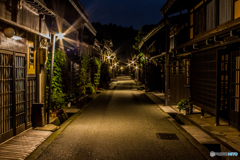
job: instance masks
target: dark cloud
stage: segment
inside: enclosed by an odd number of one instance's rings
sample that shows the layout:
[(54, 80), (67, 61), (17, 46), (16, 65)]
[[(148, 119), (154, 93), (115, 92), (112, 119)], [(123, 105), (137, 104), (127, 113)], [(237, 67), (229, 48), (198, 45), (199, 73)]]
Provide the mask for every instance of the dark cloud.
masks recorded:
[(88, 13), (91, 22), (99, 22), (103, 24), (108, 24), (110, 23), (120, 25), (124, 27), (128, 27), (132, 25), (134, 29), (140, 29), (143, 25), (148, 24), (155, 24), (159, 22), (162, 18), (162, 16), (160, 10), (163, 5), (166, 1), (167, 0), (120, 0), (122, 1), (116, 0), (80, 0), (80, 1), (83, 5)]

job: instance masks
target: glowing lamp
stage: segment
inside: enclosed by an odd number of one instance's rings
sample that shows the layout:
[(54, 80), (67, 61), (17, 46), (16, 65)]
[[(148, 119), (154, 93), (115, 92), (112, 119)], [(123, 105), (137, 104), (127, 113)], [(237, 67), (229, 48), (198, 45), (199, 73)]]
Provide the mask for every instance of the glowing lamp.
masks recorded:
[(60, 33), (55, 35), (59, 38), (58, 39), (62, 40), (64, 38), (65, 34), (66, 33)]

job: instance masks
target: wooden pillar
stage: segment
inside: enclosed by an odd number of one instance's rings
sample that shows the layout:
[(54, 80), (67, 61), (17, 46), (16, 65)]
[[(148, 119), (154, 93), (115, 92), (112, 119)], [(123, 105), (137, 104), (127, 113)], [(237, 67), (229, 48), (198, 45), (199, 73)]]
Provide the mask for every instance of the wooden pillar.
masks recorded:
[(215, 126), (218, 126), (219, 124), (219, 116), (221, 101), (221, 72), (220, 74), (221, 70), (221, 65), (220, 61), (221, 63), (220, 59), (221, 61), (221, 56), (218, 56), (219, 52), (218, 54), (218, 50), (216, 53), (216, 87), (217, 85), (216, 92), (216, 99), (215, 114)]
[(80, 48), (80, 57), (82, 57), (83, 47), (83, 40), (84, 32), (83, 34), (84, 30), (84, 24), (82, 24), (82, 26), (80, 30), (80, 45), (81, 43)]
[(37, 84), (36, 87), (37, 97), (36, 101), (37, 103), (41, 103), (41, 80), (40, 65), (40, 55), (39, 50), (40, 36), (36, 35), (35, 36), (34, 48), (36, 52), (36, 65), (35, 63), (36, 69), (36, 80)]
[(27, 69), (27, 54), (25, 54), (25, 60), (24, 64), (25, 68), (25, 83), (24, 81), (25, 85), (25, 89), (24, 87), (25, 91), (25, 102), (24, 106), (25, 116), (24, 118), (25, 122), (25, 129), (29, 128), (26, 126), (28, 126), (27, 117), (28, 116), (27, 111), (27, 100), (28, 96), (27, 98), (28, 94), (28, 84)]
[(169, 105), (168, 104), (168, 100), (169, 84), (169, 67), (168, 69), (169, 61), (169, 28), (167, 20), (167, 17), (165, 17), (165, 21), (166, 33), (166, 44), (165, 49), (166, 47), (165, 63), (165, 106)]
[(13, 130), (13, 134), (15, 137), (16, 133), (16, 62), (15, 64), (16, 60), (15, 51), (13, 54), (13, 97), (12, 108), (13, 106), (12, 111), (12, 121), (13, 125), (12, 123)]

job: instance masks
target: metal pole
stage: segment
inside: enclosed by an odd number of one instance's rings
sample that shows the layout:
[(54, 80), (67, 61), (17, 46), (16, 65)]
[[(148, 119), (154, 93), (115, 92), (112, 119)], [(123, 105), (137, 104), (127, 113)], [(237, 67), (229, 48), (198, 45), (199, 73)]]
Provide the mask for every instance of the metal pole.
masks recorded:
[(54, 59), (55, 49), (55, 45), (56, 37), (54, 34), (53, 39), (52, 51), (51, 60), (51, 65), (50, 76), (49, 89), (48, 98), (48, 102), (47, 117), (47, 124), (49, 124), (50, 106), (51, 108), (51, 98), (52, 84), (53, 70)]

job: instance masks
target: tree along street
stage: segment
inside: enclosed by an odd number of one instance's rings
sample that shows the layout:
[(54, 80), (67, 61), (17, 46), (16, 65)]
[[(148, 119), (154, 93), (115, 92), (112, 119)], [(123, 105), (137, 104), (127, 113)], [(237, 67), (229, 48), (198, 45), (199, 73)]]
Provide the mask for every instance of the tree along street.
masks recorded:
[[(121, 77), (112, 85), (117, 85), (111, 90), (107, 90), (90, 103), (88, 108), (71, 123), (59, 136), (56, 140), (52, 142), (38, 158), (40, 160), (59, 159), (57, 160), (66, 159), (85, 159), (139, 159), (205, 159), (203, 155), (194, 147), (168, 119), (158, 108), (141, 90), (137, 90), (138, 86), (136, 86), (134, 81), (126, 77)], [(158, 139), (156, 133), (175, 133), (180, 140), (168, 140)]]

